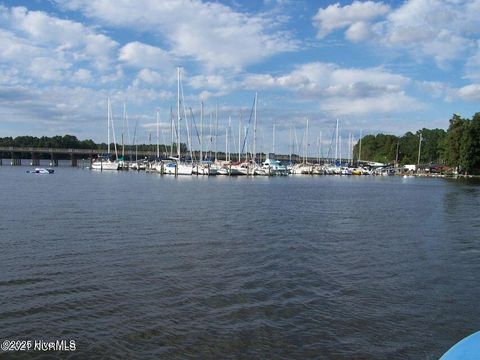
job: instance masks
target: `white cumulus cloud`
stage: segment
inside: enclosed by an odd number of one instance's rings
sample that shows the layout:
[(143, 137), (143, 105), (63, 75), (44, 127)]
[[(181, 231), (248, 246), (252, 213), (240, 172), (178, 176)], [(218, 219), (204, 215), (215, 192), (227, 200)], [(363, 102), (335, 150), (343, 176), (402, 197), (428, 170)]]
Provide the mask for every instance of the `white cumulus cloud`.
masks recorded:
[(392, 73), (382, 68), (359, 69), (355, 68), (343, 68), (331, 63), (314, 62), (302, 65), (286, 75), (274, 76), (267, 74), (254, 74), (245, 76), (244, 84), (247, 88), (258, 89), (278, 89), (295, 92), (303, 98), (318, 101), (320, 108), (324, 110), (338, 115), (351, 114), (363, 114), (379, 112), (399, 112), (410, 111), (421, 106), (418, 101), (406, 93), (406, 88), (412, 81), (401, 75)]
[(165, 69), (172, 71), (173, 67), (171, 62), (171, 58), (168, 53), (161, 48), (135, 41), (136, 42), (131, 42), (122, 47), (119, 51), (119, 60), (124, 62), (132, 66), (140, 68)]
[(226, 68), (239, 69), (245, 66), (256, 63), (272, 55), (297, 49), (297, 44), (287, 32), (278, 30), (279, 25), (269, 18), (256, 14), (250, 14), (238, 12), (227, 6), (216, 2), (203, 2), (199, 0), (172, 0), (168, 1), (146, 0), (139, 0), (134, 2), (123, 0), (118, 1), (98, 0), (78, 0), (73, 2), (67, 1), (57, 1), (68, 9), (82, 11), (86, 16), (98, 19), (110, 25), (138, 30), (154, 31), (164, 38), (170, 47), (170, 51), (179, 56), (184, 56), (201, 62), (208, 68)]
[(355, 39), (359, 38), (360, 34), (365, 35), (365, 23), (378, 17), (386, 14), (389, 10), (389, 6), (381, 2), (367, 1), (365, 2), (355, 1), (350, 5), (342, 6), (338, 3), (330, 5), (325, 8), (320, 8), (313, 18), (314, 24), (318, 30), (317, 37), (321, 39), (330, 33), (336, 30), (348, 27), (349, 36)]

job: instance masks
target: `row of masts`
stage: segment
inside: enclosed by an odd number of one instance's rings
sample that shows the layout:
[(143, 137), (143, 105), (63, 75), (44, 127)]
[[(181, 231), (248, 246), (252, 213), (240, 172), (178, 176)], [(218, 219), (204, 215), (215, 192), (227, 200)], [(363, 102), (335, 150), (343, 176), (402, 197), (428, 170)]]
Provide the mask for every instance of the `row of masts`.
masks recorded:
[[(171, 138), (170, 157), (180, 162), (181, 156), (181, 124), (183, 119), (185, 123), (187, 140), (186, 142), (190, 157), (193, 161), (193, 145), (192, 136), (193, 128), (190, 129), (185, 103), (183, 99), (183, 90), (181, 78), (181, 68), (177, 67), (177, 112), (175, 121), (171, 110), (170, 125)], [(337, 119), (329, 150), (325, 158), (322, 153), (322, 131), (317, 138), (318, 154), (317, 159), (326, 158), (336, 161), (342, 159), (342, 139), (339, 133), (339, 120)], [(241, 160), (243, 152), (248, 161), (248, 137), (250, 121), (243, 131), (244, 138), (242, 147), (242, 113), (240, 113), (238, 125), (238, 155), (237, 159)], [(110, 98), (108, 98), (107, 113), (107, 120), (108, 154), (111, 154), (111, 133), (112, 131), (115, 155), (118, 159), (117, 143), (115, 136), (115, 130)], [(256, 162), (257, 146), (257, 109), (258, 93), (255, 94), (250, 120), (253, 114), (253, 146), (251, 150), (252, 161)], [(214, 140), (214, 159), (217, 160), (218, 150), (218, 102), (215, 107), (215, 137), (212, 133), (212, 114), (210, 114), (210, 146)], [(204, 160), (204, 101), (200, 105), (200, 135), (197, 131), (200, 148), (200, 160)], [(307, 117), (305, 129), (302, 140), (303, 144), (303, 153), (302, 160), (305, 164), (309, 156), (309, 120)], [(125, 155), (125, 144), (124, 133), (126, 124), (127, 142), (130, 142), (129, 122), (127, 113), (126, 102), (124, 102), (123, 107), (124, 130), (122, 134), (122, 159)], [(233, 136), (231, 115), (229, 115), (225, 131), (225, 151), (228, 160), (230, 160), (230, 149), (229, 138)], [(157, 108), (156, 113), (156, 156), (160, 159), (160, 113)], [(296, 153), (296, 144), (299, 151), (301, 146), (298, 142), (296, 128), (292, 125), (290, 129), (290, 142), (292, 146), (291, 156)], [(350, 132), (348, 140), (348, 159), (349, 163), (353, 162), (354, 135)], [(272, 153), (275, 153), (276, 122), (274, 120), (273, 127)], [(361, 159), (361, 147), (362, 131), (360, 131), (358, 155), (358, 159)], [(133, 144), (135, 147), (137, 127), (136, 123), (134, 134)], [(330, 156), (333, 144), (335, 143), (334, 156)], [(176, 154), (174, 154), (173, 143), (176, 143)], [(193, 119), (193, 112), (190, 107), (191, 119)], [(210, 155), (213, 149), (209, 148)]]

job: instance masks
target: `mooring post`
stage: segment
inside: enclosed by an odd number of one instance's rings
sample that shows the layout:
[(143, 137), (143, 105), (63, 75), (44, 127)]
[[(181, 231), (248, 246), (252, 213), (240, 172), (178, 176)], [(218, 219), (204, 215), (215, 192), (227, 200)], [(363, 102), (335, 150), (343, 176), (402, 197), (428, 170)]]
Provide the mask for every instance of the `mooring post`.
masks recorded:
[(31, 165), (34, 166), (39, 166), (40, 164), (40, 160), (37, 155), (33, 152), (31, 154)]
[(71, 154), (71, 166), (73, 167), (77, 167), (77, 159), (74, 154)]
[(21, 157), (17, 158), (15, 153), (13, 151), (11, 154), (12, 157), (11, 162), (12, 167), (13, 166), (21, 166)]
[(53, 152), (51, 152), (50, 156), (51, 154), (50, 166), (58, 166), (58, 159), (55, 159)]

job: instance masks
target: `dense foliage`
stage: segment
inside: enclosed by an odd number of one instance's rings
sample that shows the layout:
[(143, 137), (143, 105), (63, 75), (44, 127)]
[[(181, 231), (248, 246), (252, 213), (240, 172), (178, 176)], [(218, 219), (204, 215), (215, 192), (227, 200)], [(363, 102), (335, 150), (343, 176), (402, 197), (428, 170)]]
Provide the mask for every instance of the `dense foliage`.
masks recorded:
[[(364, 160), (386, 163), (393, 163), (397, 160), (399, 164), (437, 164), (450, 166), (464, 172), (469, 173), (480, 170), (480, 113), (476, 113), (471, 120), (455, 115), (451, 118), (448, 130), (423, 128), (415, 133), (408, 132), (401, 137), (381, 134), (364, 136), (361, 140), (361, 152), (359, 155), (360, 147), (360, 142), (354, 146), (354, 158)], [(418, 158), (420, 138), (421, 140), (420, 159)]]

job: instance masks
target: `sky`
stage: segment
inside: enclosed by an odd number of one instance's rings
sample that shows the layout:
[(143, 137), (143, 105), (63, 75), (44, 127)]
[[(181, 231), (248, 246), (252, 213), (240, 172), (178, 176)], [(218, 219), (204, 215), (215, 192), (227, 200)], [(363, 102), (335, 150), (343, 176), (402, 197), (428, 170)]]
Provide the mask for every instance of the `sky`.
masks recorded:
[[(125, 141), (141, 143), (156, 142), (156, 113), (160, 120), (160, 143), (169, 142), (171, 109), (176, 113), (177, 95), (177, 67), (181, 67), (184, 106), (188, 114), (193, 114), (197, 128), (192, 131), (192, 147), (199, 149), (200, 103), (204, 103), (204, 150), (211, 149), (215, 109), (218, 105), (219, 149), (224, 149), (226, 130), (229, 124), (230, 151), (238, 149), (238, 131), (241, 118), (241, 144), (248, 128), (247, 149), (252, 147), (253, 122), (248, 126), (254, 97), (258, 92), (257, 115), (258, 123), (257, 150), (278, 153), (300, 152), (305, 143), (310, 156), (320, 152), (324, 155), (332, 148), (332, 135), (338, 118), (343, 153), (347, 152), (350, 133), (357, 141), (360, 135), (381, 133), (398, 135), (424, 128), (447, 128), (453, 113), (470, 118), (480, 107), (480, 0), (339, 1), (266, 0), (262, 1), (138, 0), (61, 0), (31, 1), (0, 1), (0, 137), (25, 135), (48, 136), (69, 134), (99, 142), (107, 141), (107, 98), (111, 99), (117, 143), (123, 132)], [(186, 141), (185, 120), (182, 124), (182, 141)], [(307, 119), (309, 124), (307, 141), (305, 135)], [(124, 119), (124, 102), (129, 126)]]

